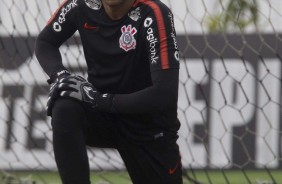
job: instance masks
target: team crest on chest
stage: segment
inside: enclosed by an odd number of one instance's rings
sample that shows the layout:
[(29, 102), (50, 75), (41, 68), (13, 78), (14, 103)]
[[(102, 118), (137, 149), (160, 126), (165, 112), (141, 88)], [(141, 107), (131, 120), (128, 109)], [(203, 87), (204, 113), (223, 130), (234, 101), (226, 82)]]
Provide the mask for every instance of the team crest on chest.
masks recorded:
[(137, 29), (131, 25), (125, 26), (126, 25), (122, 26), (121, 30), (122, 34), (119, 40), (120, 48), (121, 48), (127, 52), (128, 51), (132, 49), (135, 49), (136, 47), (136, 41), (134, 37), (134, 36), (137, 32)]
[(102, 4), (101, 0), (85, 0), (86, 5), (90, 8), (94, 10), (98, 10), (101, 9), (102, 5)]

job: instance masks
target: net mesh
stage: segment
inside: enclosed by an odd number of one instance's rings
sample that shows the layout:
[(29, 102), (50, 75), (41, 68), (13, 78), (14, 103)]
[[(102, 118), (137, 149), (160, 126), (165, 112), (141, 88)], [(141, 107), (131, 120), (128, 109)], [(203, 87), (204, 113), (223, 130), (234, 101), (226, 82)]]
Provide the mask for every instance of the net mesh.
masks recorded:
[[(178, 114), (181, 124), (178, 143), (180, 147), (184, 172), (185, 183), (209, 183), (216, 184), (225, 183), (238, 184), (246, 183), (253, 184), (278, 183), (282, 181), (280, 169), (282, 168), (281, 157), (281, 47), (282, 16), (280, 12), (282, 4), (279, 0), (267, 0), (263, 1), (249, 0), (203, 0), (199, 1), (181, 0), (163, 0), (171, 9), (174, 14), (178, 43), (181, 53), (179, 89)], [(50, 124), (50, 118), (45, 116), (45, 106), (49, 87), (46, 83), (47, 77), (40, 67), (33, 53), (35, 40), (39, 32), (62, 1), (56, 0), (0, 0), (0, 138), (0, 184), (47, 183), (60, 183), (57, 175), (52, 146), (52, 132)], [(107, 149), (89, 149), (88, 153), (91, 167), (93, 171), (92, 182), (122, 184), (130, 183), (130, 179), (125, 171), (125, 167), (119, 155), (115, 150)], [(61, 47), (64, 65), (74, 72), (85, 76), (86, 67), (79, 38), (77, 34)]]

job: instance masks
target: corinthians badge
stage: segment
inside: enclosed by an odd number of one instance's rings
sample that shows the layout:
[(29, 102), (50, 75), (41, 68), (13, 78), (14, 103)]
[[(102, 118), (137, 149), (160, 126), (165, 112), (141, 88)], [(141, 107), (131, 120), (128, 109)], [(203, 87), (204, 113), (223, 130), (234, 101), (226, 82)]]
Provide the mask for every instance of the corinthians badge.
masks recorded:
[(125, 26), (126, 25), (122, 26), (121, 30), (122, 34), (119, 40), (120, 45), (120, 49), (121, 48), (127, 52), (128, 51), (132, 49), (135, 49), (136, 47), (136, 41), (134, 37), (134, 36), (137, 32), (137, 29), (131, 25)]

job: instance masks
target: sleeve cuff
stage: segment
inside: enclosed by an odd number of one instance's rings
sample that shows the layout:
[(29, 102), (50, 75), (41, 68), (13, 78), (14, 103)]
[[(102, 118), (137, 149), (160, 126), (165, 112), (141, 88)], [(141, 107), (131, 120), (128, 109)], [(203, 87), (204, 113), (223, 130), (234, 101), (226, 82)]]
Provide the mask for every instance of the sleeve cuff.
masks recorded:
[(114, 95), (112, 94), (100, 94), (97, 100), (97, 106), (98, 110), (108, 112), (116, 112), (114, 108), (113, 107), (113, 103)]

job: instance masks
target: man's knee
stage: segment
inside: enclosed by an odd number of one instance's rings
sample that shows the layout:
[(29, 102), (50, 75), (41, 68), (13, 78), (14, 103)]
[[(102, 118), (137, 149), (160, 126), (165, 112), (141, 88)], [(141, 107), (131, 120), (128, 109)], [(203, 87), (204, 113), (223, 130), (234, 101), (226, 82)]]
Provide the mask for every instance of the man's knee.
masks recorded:
[(53, 110), (53, 113), (68, 114), (70, 115), (70, 113), (78, 113), (83, 111), (82, 103), (75, 100), (66, 98), (58, 98), (56, 101), (52, 110)]
[(82, 123), (85, 111), (84, 110), (81, 103), (74, 100), (73, 99), (59, 98), (55, 103), (53, 108), (52, 111), (52, 124), (53, 130), (62, 131), (74, 131), (79, 128), (80, 128)]

